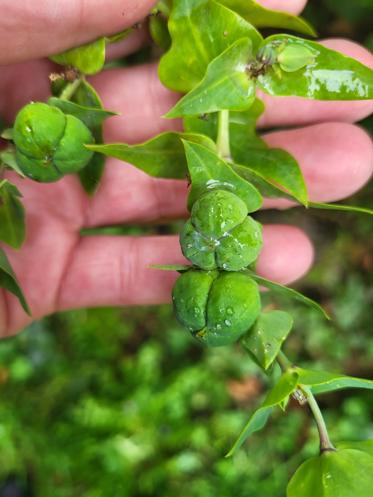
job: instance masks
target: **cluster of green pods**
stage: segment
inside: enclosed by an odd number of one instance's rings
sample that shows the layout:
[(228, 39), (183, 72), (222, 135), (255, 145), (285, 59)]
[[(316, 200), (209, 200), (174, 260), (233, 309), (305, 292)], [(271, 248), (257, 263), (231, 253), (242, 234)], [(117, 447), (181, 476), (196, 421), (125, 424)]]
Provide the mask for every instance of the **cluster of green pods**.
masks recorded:
[(86, 166), (92, 157), (92, 152), (85, 148), (83, 144), (90, 144), (94, 142), (91, 132), (83, 122), (74, 116), (65, 114), (59, 109), (45, 103), (36, 102), (27, 105), (21, 109), (16, 118), (13, 130), (13, 139), (16, 150), (16, 161), (24, 175), (36, 181), (43, 182), (55, 182), (65, 175), (77, 172)]
[(179, 276), (173, 290), (173, 301), (176, 315), (180, 322), (200, 341), (210, 346), (218, 346), (230, 344), (236, 341), (251, 328), (260, 313), (261, 305), (258, 284), (243, 271), (258, 258), (262, 245), (262, 232), (261, 225), (248, 216), (247, 206), (238, 196), (231, 192), (223, 190), (216, 190), (203, 194), (193, 205), (190, 218), (186, 223), (181, 233), (180, 240), (182, 251), (185, 257), (193, 263), (193, 267)]

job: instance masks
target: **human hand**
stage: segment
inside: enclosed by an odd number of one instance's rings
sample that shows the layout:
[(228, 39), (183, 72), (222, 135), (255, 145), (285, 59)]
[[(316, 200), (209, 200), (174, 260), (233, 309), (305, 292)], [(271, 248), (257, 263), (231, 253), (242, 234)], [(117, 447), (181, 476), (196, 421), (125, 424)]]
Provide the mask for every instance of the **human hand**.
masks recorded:
[[(103, 305), (157, 304), (169, 300), (170, 290), (175, 278), (174, 274), (148, 269), (151, 263), (183, 263), (177, 237), (80, 237), (80, 229), (111, 224), (140, 224), (184, 217), (187, 189), (185, 182), (152, 179), (131, 166), (109, 158), (102, 183), (95, 197), (91, 199), (85, 195), (76, 177), (70, 176), (48, 185), (11, 177), (23, 194), (27, 213), (27, 239), (21, 251), (6, 250), (32, 310), (34, 319), (58, 310)], [(133, 2), (123, 0), (57, 3), (46, 0), (31, 9), (25, 1), (14, 3), (9, 0), (1, 3), (3, 14), (0, 24), (0, 64), (7, 64), (0, 71), (0, 114), (11, 122), (18, 109), (30, 100), (45, 100), (48, 96), (48, 76), (54, 66), (43, 57), (108, 33), (119, 31), (142, 18), (154, 1)], [(369, 115), (373, 107), (371, 102), (316, 102), (293, 98), (272, 98), (264, 96), (266, 111), (260, 123), (263, 127), (280, 126), (303, 126), (296, 129), (274, 132), (264, 135), (268, 145), (285, 148), (297, 158), (305, 176), (311, 199), (315, 201), (335, 201), (350, 195), (360, 188), (371, 175), (373, 153), (371, 141), (364, 131), (351, 123)], [(140, 142), (166, 129), (179, 128), (181, 124), (160, 118), (175, 102), (178, 97), (161, 86), (157, 76), (156, 65), (152, 64), (126, 69), (108, 70), (92, 78), (92, 82), (103, 99), (105, 107), (123, 114), (108, 121), (105, 130), (105, 141)], [(313, 252), (311, 243), (305, 234), (296, 227), (277, 225), (264, 227), (265, 245), (258, 262), (258, 272), (264, 276), (287, 284), (302, 276), (312, 264)], [(0, 336), (7, 336), (24, 327), (29, 321), (14, 297), (3, 291), (0, 295)], [(363, 48), (344, 40), (329, 40), (326, 45), (359, 59), (367, 65), (373, 65), (373, 57)], [(266, 6), (285, 9), (298, 13), (304, 5), (304, 1), (263, 1)], [(140, 32), (114, 49), (125, 53), (142, 43), (142, 36)], [(284, 201), (272, 201), (265, 206), (285, 207)]]

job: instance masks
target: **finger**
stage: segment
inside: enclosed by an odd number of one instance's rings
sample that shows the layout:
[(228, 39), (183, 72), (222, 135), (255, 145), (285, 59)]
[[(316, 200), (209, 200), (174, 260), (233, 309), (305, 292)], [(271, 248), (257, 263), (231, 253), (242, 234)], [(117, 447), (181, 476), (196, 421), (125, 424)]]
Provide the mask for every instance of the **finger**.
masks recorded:
[[(82, 307), (114, 305), (148, 305), (170, 302), (171, 288), (178, 275), (174, 272), (162, 271), (149, 268), (150, 264), (163, 264), (186, 263), (181, 254), (177, 237), (147, 237), (141, 238), (96, 237), (83, 239), (71, 263), (70, 268), (62, 284), (58, 300), (58, 310)], [(313, 251), (311, 243), (304, 233), (294, 226), (267, 226), (264, 230), (264, 248), (258, 263), (258, 271), (265, 277), (284, 283), (288, 283), (300, 277), (309, 269), (313, 259)]]
[(147, 14), (155, 2), (154, 0), (145, 0), (133, 2), (132, 0), (66, 0), (62, 2), (56, 2), (52, 0), (43, 0), (36, 3), (23, 0), (16, 1), (10, 0), (4, 0), (1, 5), (2, 13), (0, 20), (0, 64), (8, 64), (50, 55), (90, 41), (107, 34), (113, 34), (133, 25)]
[[(366, 101), (319, 101), (296, 97), (272, 97), (259, 91), (259, 96), (264, 101), (266, 108), (264, 113), (260, 119), (258, 124), (262, 127), (268, 127), (290, 125), (302, 125), (320, 122), (336, 121), (355, 122), (360, 120), (370, 115), (373, 111), (373, 100)], [(343, 53), (358, 60), (369, 67), (373, 68), (373, 55), (363, 47), (351, 41), (339, 39), (330, 39), (322, 41), (322, 44), (329, 48)]]
[[(297, 129), (273, 132), (263, 136), (269, 146), (287, 149), (298, 161), (304, 175), (311, 200), (323, 202), (335, 201), (349, 196), (361, 188), (372, 174), (373, 160), (373, 147), (369, 136), (358, 126), (346, 123), (325, 123)], [(129, 165), (113, 159), (108, 159), (103, 181), (96, 195), (92, 200), (87, 220), (88, 226), (134, 222), (149, 222), (161, 219), (182, 218), (187, 216), (186, 206), (187, 190), (186, 181), (158, 180), (150, 177)], [(265, 200), (265, 207), (287, 207), (291, 205), (287, 200)]]

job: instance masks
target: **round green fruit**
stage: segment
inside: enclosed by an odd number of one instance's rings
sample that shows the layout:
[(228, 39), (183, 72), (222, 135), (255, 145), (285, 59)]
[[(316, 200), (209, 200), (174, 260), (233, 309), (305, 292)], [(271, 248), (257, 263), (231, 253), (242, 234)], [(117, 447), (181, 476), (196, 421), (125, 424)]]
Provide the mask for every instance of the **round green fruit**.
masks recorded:
[(173, 291), (173, 302), (177, 318), (192, 334), (195, 338), (209, 346), (221, 346), (236, 342), (254, 323), (260, 312), (261, 306), (258, 286), (252, 278), (242, 273), (234, 273), (211, 271), (189, 270), (181, 275), (175, 284)]
[(205, 270), (222, 269), (226, 271), (238, 271), (245, 268), (257, 259), (262, 247), (262, 230), (261, 225), (248, 216), (246, 204), (235, 194), (222, 190), (217, 190), (203, 195), (193, 206), (191, 213), (191, 219), (185, 224), (180, 236), (180, 242), (183, 254), (188, 259), (195, 265)]
[(82, 121), (71, 115), (66, 115), (59, 109), (44, 103), (31, 103), (22, 108), (16, 118), (13, 133), (13, 137), (16, 149), (16, 160), (23, 173), (29, 178), (42, 182), (53, 182), (68, 174), (77, 172), (87, 165), (92, 157), (92, 152), (85, 148), (83, 144), (89, 144), (94, 142), (91, 132)]

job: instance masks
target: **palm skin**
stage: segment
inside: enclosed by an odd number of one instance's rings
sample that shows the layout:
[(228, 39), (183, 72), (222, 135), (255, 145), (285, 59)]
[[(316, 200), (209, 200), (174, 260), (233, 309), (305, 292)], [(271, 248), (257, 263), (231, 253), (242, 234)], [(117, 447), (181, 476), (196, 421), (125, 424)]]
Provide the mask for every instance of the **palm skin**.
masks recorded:
[[(86, 306), (155, 304), (169, 301), (175, 274), (152, 270), (148, 266), (153, 263), (183, 263), (177, 237), (119, 237), (103, 236), (81, 237), (80, 229), (118, 223), (127, 224), (151, 223), (186, 217), (187, 184), (183, 181), (157, 180), (150, 178), (126, 164), (110, 159), (107, 163), (104, 178), (96, 196), (90, 198), (85, 194), (76, 177), (70, 176), (52, 184), (41, 184), (9, 175), (22, 192), (27, 215), (27, 240), (20, 251), (5, 249), (23, 288), (35, 320), (54, 311)], [(261, 121), (262, 126), (298, 125), (302, 128), (269, 133), (264, 136), (269, 145), (285, 148), (296, 157), (304, 173), (311, 199), (317, 201), (333, 201), (346, 197), (359, 189), (371, 176), (373, 157), (372, 143), (366, 133), (351, 123), (369, 115), (373, 107), (371, 102), (309, 102), (296, 98), (277, 99), (266, 97), (266, 111)], [(80, 11), (80, 23), (70, 26), (71, 32), (61, 34), (61, 17), (47, 24), (53, 44), (46, 44), (35, 20), (22, 2), (3, 0), (2, 5), (8, 17), (0, 21), (0, 108), (0, 114), (11, 122), (20, 107), (31, 100), (45, 100), (48, 95), (48, 74), (54, 67), (45, 59), (35, 59), (94, 38), (102, 34), (119, 30), (140, 19), (149, 9), (151, 1), (136, 2), (113, 0), (108, 4), (100, 0), (106, 15), (94, 14), (88, 9)], [(179, 129), (181, 123), (163, 120), (161, 116), (173, 105), (177, 97), (159, 84), (155, 65), (105, 71), (91, 80), (108, 108), (123, 114), (109, 120), (105, 129), (105, 141), (139, 142), (167, 129)], [(312, 264), (313, 250), (308, 237), (299, 229), (293, 226), (277, 225), (264, 227), (264, 248), (258, 263), (258, 270), (262, 275), (284, 283), (291, 282), (304, 274)], [(5, 337), (22, 329), (31, 319), (24, 313), (15, 297), (3, 291), (0, 295), (0, 337)], [(332, 40), (326, 44), (361, 60), (365, 64), (372, 65), (372, 56), (359, 46), (342, 40)], [(299, 12), (305, 1), (265, 0), (267, 6)], [(126, 53), (143, 42), (143, 34), (137, 34), (118, 48), (116, 52)], [(26, 24), (30, 26), (32, 43), (23, 38), (25, 30), (9, 39), (9, 25), (13, 26), (13, 32)], [(64, 2), (62, 16), (68, 17), (80, 2)], [(118, 9), (129, 8), (128, 18), (118, 26)], [(44, 0), (45, 16), (51, 15), (53, 2)], [(267, 201), (265, 206), (286, 207), (286, 203), (279, 201)], [(10, 50), (15, 38), (19, 45)]]

